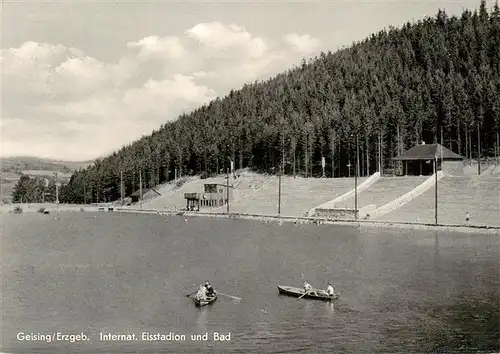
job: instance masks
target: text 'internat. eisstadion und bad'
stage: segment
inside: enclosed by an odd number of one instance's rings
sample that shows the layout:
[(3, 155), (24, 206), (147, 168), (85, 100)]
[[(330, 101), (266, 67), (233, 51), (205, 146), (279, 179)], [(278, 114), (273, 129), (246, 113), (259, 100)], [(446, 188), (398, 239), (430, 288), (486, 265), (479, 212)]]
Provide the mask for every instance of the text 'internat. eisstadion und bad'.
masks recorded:
[(62, 342), (71, 343), (94, 342), (128, 342), (133, 341), (156, 342), (173, 342), (196, 341), (209, 341), (226, 342), (231, 340), (231, 332), (224, 333), (218, 332), (192, 333), (188, 334), (171, 332), (149, 332), (145, 331), (137, 332), (116, 333), (110, 332), (100, 332), (94, 335), (83, 332), (75, 333), (49, 332), (51, 333), (29, 333), (21, 331), (17, 333), (16, 337), (19, 342), (40, 342), (53, 343)]

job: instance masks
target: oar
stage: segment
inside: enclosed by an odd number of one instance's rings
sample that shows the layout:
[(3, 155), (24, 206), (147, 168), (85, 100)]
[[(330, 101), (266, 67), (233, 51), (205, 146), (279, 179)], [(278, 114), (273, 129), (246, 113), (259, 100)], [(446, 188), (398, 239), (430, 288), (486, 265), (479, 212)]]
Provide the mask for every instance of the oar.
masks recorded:
[(229, 297), (230, 298), (232, 298), (236, 300), (241, 300), (241, 298), (230, 295), (229, 295), (219, 292), (216, 293), (222, 295)]
[[(318, 289), (315, 289), (311, 290), (307, 292), (306, 292), (297, 299), (300, 299), (306, 295), (312, 293), (312, 292), (316, 292), (318, 294), (327, 295), (325, 291), (323, 290)], [(337, 294), (340, 298), (340, 293), (335, 293), (336, 296)]]
[(190, 294), (187, 294), (184, 296), (189, 297), (197, 293), (197, 291), (194, 292)]
[(306, 292), (297, 299), (300, 299), (306, 295), (311, 293), (313, 291), (310, 291)]

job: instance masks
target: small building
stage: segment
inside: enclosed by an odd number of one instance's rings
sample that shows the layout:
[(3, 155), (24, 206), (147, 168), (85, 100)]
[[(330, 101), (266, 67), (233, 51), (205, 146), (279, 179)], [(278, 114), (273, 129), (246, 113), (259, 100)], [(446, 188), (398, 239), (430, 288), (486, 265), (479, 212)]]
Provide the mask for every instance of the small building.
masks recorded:
[(229, 203), (233, 196), (233, 191), (234, 187), (230, 185), (228, 186), (224, 184), (213, 183), (211, 184), (204, 184), (203, 192), (199, 193), (195, 192), (189, 193), (185, 193), (184, 196), (187, 202), (186, 208), (189, 210), (199, 209), (203, 207), (221, 207), (227, 204), (228, 200), (227, 194), (229, 193)]
[[(142, 191), (142, 199), (143, 201), (152, 199), (156, 197), (161, 195), (159, 192), (152, 188), (143, 188)], [(141, 190), (139, 189), (130, 195), (132, 203), (137, 203), (138, 201), (139, 203)]]
[(427, 144), (423, 143), (406, 151), (392, 160), (397, 161), (403, 161), (403, 175), (411, 175), (415, 176), (422, 175), (433, 175), (435, 167), (435, 162), (437, 162), (437, 169), (448, 175), (463, 175), (463, 163), (464, 157), (454, 152), (439, 144)]

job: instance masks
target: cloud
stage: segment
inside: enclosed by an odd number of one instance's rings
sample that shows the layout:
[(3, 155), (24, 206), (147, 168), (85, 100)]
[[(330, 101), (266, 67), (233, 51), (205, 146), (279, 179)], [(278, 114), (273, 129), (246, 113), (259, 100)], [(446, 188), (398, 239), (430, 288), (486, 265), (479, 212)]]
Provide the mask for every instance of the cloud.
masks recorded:
[(198, 24), (184, 32), (184, 37), (150, 35), (139, 40), (122, 43), (129, 51), (115, 62), (105, 62), (79, 49), (58, 44), (27, 42), (17, 48), (1, 49), (2, 79), (2, 106), (4, 118), (2, 124), (2, 155), (32, 155), (64, 159), (90, 159), (112, 151), (156, 129), (166, 122), (177, 118), (180, 113), (187, 112), (246, 83), (268, 78), (298, 63), (301, 55), (312, 51), (319, 46), (320, 41), (307, 35), (288, 34), (285, 42), (273, 43), (269, 40), (254, 35), (240, 26), (213, 22)]
[(233, 24), (228, 26), (225, 25), (219, 22), (211, 22), (209, 23), (201, 23), (186, 31), (187, 36), (197, 41), (201, 44), (208, 48), (219, 50), (238, 48), (242, 49), (246, 54), (257, 58), (263, 56), (267, 49), (267, 45), (263, 39), (259, 37), (254, 37), (242, 27)]
[(53, 74), (54, 76), (55, 88), (58, 92), (62, 92), (70, 87), (73, 92), (82, 94), (94, 91), (96, 89), (111, 84), (112, 74), (108, 69), (105, 64), (93, 58), (86, 56), (87, 57), (75, 58), (71, 58), (65, 61), (55, 68)]
[(282, 68), (290, 68), (295, 62), (294, 57), (289, 55), (290, 53), (281, 51), (277, 51), (260, 58), (249, 58), (239, 61), (237, 65), (227, 65), (223, 68), (208, 73), (206, 77), (214, 82), (214, 86), (219, 82), (230, 82), (231, 84), (220, 88), (222, 92), (231, 88), (235, 88), (236, 89), (245, 83), (267, 79), (272, 74), (276, 74), (284, 70)]
[(128, 143), (150, 133), (166, 121), (173, 119), (182, 113), (210, 101), (216, 97), (216, 93), (206, 86), (198, 85), (193, 77), (178, 75), (169, 79), (148, 81), (143, 86), (122, 91), (111, 91), (103, 95), (91, 96), (78, 101), (44, 104), (36, 108), (37, 114), (42, 120), (17, 119), (13, 121), (7, 121), (2, 128), (10, 133), (3, 137), (3, 154), (7, 155), (22, 154), (83, 160), (100, 156), (104, 153), (109, 153)]
[(195, 72), (191, 75), (195, 78), (202, 78), (207, 76), (207, 73), (203, 71), (199, 71)]
[[(150, 80), (144, 84), (144, 86), (138, 89), (132, 89), (127, 91), (124, 96), (125, 103), (132, 105), (143, 105), (145, 102), (150, 107), (167, 105), (172, 102), (181, 101), (187, 103), (202, 104), (216, 97), (216, 93), (208, 87), (197, 84), (192, 76), (185, 76), (180, 74), (176, 74), (170, 79), (158, 81), (154, 80)], [(156, 101), (160, 104), (155, 104)]]
[(165, 121), (175, 118), (183, 111), (203, 104), (216, 97), (216, 92), (205, 86), (197, 84), (192, 76), (178, 75), (168, 79), (160, 80), (149, 80), (140, 87), (127, 89), (122, 91), (111, 91), (99, 96), (92, 96), (81, 100), (62, 103), (52, 103), (39, 106), (39, 110), (49, 115), (55, 115), (60, 117), (60, 121), (67, 117), (95, 124), (99, 123), (116, 124), (118, 131), (125, 126), (138, 128), (137, 124), (143, 125), (142, 128), (150, 131), (160, 125)]
[(2, 121), (2, 148), (1, 152), (3, 156), (11, 156), (15, 155), (26, 156), (34, 156), (63, 159), (84, 160), (97, 157), (110, 152), (127, 142), (136, 139), (138, 131), (137, 127), (127, 125), (119, 128), (118, 134), (116, 125), (97, 123), (91, 123), (79, 120), (71, 120), (55, 124), (49, 124), (45, 121), (40, 120), (28, 121), (23, 118), (14, 118), (4, 117)]
[(320, 40), (311, 36), (307, 34), (302, 35), (295, 33), (291, 33), (284, 36), (285, 43), (286, 41), (293, 49), (297, 52), (308, 54), (313, 52), (318, 49), (321, 44)]
[(138, 41), (126, 43), (128, 48), (139, 48), (139, 58), (144, 59), (150, 59), (154, 58), (165, 59), (175, 59), (182, 58), (186, 52), (178, 37), (168, 37), (148, 36)]
[(102, 90), (123, 85), (133, 74), (136, 66), (130, 58), (124, 57), (117, 63), (104, 63), (86, 55), (80, 50), (63, 46), (44, 43), (26, 42), (18, 48), (2, 49), (1, 54), (3, 71), (2, 75), (4, 91), (4, 99), (7, 103), (11, 100), (22, 100), (32, 103), (54, 99), (66, 99), (77, 98), (82, 95), (93, 94)]
[[(9, 68), (14, 70), (29, 67), (29, 66), (38, 64), (50, 66), (52, 62), (56, 62), (68, 56), (81, 56), (82, 52), (75, 48), (69, 48), (62, 45), (56, 45), (44, 43), (38, 43), (31, 41), (23, 43), (19, 48), (12, 48), (6, 51), (13, 57), (14, 62)], [(2, 49), (2, 58), (5, 53)]]

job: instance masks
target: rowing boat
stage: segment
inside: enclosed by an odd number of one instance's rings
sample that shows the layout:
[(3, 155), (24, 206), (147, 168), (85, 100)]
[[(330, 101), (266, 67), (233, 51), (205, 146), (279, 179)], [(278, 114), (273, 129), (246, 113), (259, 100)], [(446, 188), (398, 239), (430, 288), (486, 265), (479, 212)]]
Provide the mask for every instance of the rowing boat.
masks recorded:
[(201, 300), (196, 297), (197, 296), (192, 297), (192, 298), (194, 302), (197, 307), (202, 307), (211, 304), (217, 300), (217, 294), (215, 291), (214, 296), (210, 297), (208, 297), (204, 300)]
[(284, 286), (278, 285), (278, 290), (280, 294), (296, 297), (300, 297), (304, 298), (315, 299), (325, 301), (332, 301), (338, 299), (340, 295), (336, 294), (330, 296), (326, 294), (325, 290), (314, 289), (309, 293), (305, 295), (305, 290), (301, 288), (292, 287), (288, 286)]

